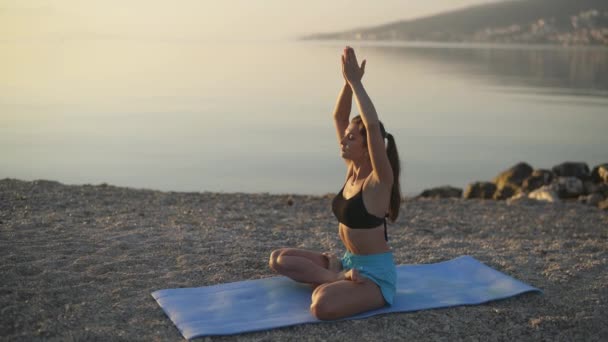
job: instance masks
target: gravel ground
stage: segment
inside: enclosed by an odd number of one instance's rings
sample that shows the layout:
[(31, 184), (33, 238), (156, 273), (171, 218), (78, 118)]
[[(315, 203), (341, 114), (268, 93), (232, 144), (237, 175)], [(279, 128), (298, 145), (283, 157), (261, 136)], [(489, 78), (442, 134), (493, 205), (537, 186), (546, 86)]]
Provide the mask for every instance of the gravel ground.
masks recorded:
[[(343, 253), (337, 233), (337, 223), (330, 210), (331, 195), (316, 196), (222, 193), (184, 193), (141, 190), (102, 185), (69, 186), (50, 181), (27, 182), (13, 179), (0, 180), (0, 338), (12, 341), (181, 341), (182, 336), (150, 295), (154, 290), (181, 287), (194, 287), (273, 276), (267, 261), (271, 250), (285, 246)], [(505, 202), (453, 199), (411, 199), (404, 201), (399, 219), (389, 226), (389, 238), (397, 263), (433, 263), (468, 254), (492, 267), (542, 289), (544, 294), (528, 294), (483, 305), (377, 316), (363, 320), (304, 325), (225, 337), (208, 337), (200, 340), (236, 340), (249, 341), (272, 340), (330, 340), (501, 341), (505, 340), (590, 341), (608, 341), (608, 212), (577, 203), (509, 205)]]

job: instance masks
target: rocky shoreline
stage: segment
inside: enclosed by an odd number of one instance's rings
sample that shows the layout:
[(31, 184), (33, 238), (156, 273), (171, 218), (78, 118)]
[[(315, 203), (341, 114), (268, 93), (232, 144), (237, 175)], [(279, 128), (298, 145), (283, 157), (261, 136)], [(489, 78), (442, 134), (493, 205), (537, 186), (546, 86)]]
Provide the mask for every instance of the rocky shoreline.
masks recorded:
[[(182, 341), (182, 337), (151, 296), (151, 292), (164, 288), (193, 287), (274, 276), (267, 263), (270, 250), (287, 246), (339, 253), (344, 251), (337, 233), (337, 223), (330, 210), (331, 196), (273, 195), (266, 194), (165, 192), (100, 185), (65, 185), (50, 181), (25, 181), (4, 178), (0, 183), (0, 337), (11, 341)], [(603, 210), (569, 201), (528, 203), (455, 198), (441, 199), (405, 198), (398, 221), (389, 224), (389, 242), (398, 264), (433, 263), (468, 254), (502, 272), (544, 290), (543, 294), (529, 294), (481, 305), (385, 315), (362, 320), (303, 325), (234, 336), (205, 338), (199, 340), (298, 340), (313, 341), (374, 340), (539, 341), (600, 341), (608, 339), (605, 313), (608, 309), (608, 215)]]
[(585, 162), (565, 162), (555, 166), (551, 170), (541, 169), (535, 169), (527, 163), (521, 162), (497, 175), (491, 182), (485, 181), (480, 181), (469, 184), (465, 190), (450, 186), (444, 186), (423, 191), (418, 197), (481, 199), (505, 200), (509, 203), (528, 201), (543, 201), (553, 203), (571, 200), (577, 200), (581, 203), (597, 207), (603, 210), (608, 210), (608, 163), (597, 165), (591, 170)]

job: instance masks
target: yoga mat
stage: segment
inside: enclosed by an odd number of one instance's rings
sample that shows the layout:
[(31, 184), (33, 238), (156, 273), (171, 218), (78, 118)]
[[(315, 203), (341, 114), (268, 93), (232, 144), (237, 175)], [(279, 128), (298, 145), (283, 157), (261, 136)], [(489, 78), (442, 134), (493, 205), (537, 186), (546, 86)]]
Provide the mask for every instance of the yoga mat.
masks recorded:
[[(312, 289), (282, 276), (236, 282), (196, 288), (164, 289), (151, 294), (186, 339), (214, 335), (228, 335), (307, 323), (323, 322), (313, 317), (309, 311)], [(532, 291), (541, 291), (491, 268), (469, 256), (462, 256), (451, 260), (433, 264), (405, 265), (397, 266), (397, 292), (392, 306), (362, 313), (344, 319), (358, 319), (393, 312), (403, 312), (463, 305), (472, 305), (505, 298)]]

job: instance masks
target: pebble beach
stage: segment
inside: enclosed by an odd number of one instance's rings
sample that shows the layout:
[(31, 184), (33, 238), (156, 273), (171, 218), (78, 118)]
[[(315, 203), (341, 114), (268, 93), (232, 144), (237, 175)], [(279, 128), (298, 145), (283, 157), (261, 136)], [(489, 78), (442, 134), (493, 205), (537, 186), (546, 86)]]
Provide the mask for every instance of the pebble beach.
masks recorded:
[[(13, 341), (182, 341), (183, 337), (151, 296), (155, 290), (183, 287), (196, 287), (275, 276), (268, 266), (268, 256), (275, 248), (292, 247), (344, 253), (337, 231), (337, 222), (330, 209), (332, 194), (320, 196), (196, 192), (165, 192), (108, 185), (67, 185), (47, 180), (29, 181), (2, 179), (0, 185), (0, 340)], [(607, 341), (608, 334), (608, 212), (573, 201), (554, 203), (514, 202), (485, 200), (405, 198), (397, 221), (388, 225), (389, 241), (397, 264), (435, 263), (467, 254), (498, 270), (542, 290), (544, 294), (532, 293), (481, 305), (383, 315), (361, 320), (302, 325), (233, 336), (200, 338), (196, 341), (322, 341), (366, 340), (375, 341)]]

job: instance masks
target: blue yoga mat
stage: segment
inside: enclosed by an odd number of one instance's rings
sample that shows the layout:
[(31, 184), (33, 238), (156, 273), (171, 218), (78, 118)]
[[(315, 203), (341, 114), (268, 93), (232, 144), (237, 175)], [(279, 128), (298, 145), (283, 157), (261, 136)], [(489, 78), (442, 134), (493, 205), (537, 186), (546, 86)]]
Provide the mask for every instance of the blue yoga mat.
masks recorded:
[[(309, 311), (312, 289), (306, 285), (297, 283), (286, 277), (279, 276), (265, 279), (250, 280), (196, 288), (186, 288), (159, 290), (151, 294), (186, 339), (214, 335), (228, 335), (307, 323), (316, 323), (321, 322), (312, 316)], [(530, 286), (491, 268), (469, 256), (463, 256), (452, 260), (433, 264), (407, 265), (397, 266), (397, 292), (393, 305), (347, 318), (345, 319), (358, 319), (393, 312), (403, 312), (463, 305), (472, 305), (505, 298), (527, 292), (540, 290)]]

